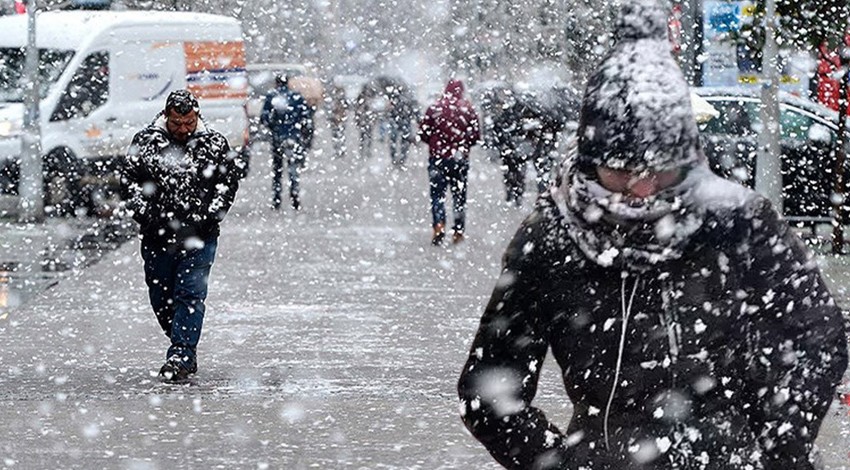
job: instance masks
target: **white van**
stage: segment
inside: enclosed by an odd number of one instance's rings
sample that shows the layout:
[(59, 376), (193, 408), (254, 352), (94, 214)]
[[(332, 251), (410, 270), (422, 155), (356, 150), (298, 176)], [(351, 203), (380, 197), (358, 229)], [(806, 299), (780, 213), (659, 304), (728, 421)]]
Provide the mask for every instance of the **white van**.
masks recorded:
[[(75, 205), (84, 200), (90, 176), (108, 175), (126, 152), (135, 133), (149, 124), (163, 107), (168, 92), (186, 87), (198, 97), (202, 115), (210, 127), (225, 135), (234, 149), (239, 149), (247, 138), (247, 120), (244, 107), (247, 94), (244, 47), (241, 27), (236, 19), (208, 14), (146, 11), (58, 11), (41, 13), (37, 18), (37, 44), (40, 54), (40, 114), (45, 175), (45, 207)], [(0, 179), (0, 191), (15, 190), (21, 144), (24, 86), (29, 81), (23, 76), (27, 26), (25, 14), (0, 18)]]

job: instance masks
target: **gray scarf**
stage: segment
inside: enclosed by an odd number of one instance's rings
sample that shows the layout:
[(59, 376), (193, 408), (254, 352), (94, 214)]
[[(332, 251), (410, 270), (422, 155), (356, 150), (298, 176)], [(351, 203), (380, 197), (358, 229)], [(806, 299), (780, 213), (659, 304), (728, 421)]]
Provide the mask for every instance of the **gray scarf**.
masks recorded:
[(701, 178), (710, 170), (703, 164), (699, 164), (690, 170), (682, 182), (643, 200), (627, 200), (620, 194), (606, 190), (597, 182), (573, 168), (565, 172), (560, 186), (553, 190), (553, 196), (564, 216), (564, 220), (569, 236), (589, 259), (602, 266), (620, 266), (645, 271), (660, 263), (680, 258), (692, 235), (698, 231), (704, 222), (706, 208), (697, 202), (694, 191)]

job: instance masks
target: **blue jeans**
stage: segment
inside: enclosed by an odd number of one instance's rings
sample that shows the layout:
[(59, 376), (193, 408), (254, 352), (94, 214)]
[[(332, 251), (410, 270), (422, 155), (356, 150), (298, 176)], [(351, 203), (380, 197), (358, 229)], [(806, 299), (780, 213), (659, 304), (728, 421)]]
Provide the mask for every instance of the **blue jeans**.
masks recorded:
[(217, 237), (205, 240), (203, 248), (187, 249), (172, 245), (166, 246), (142, 243), (141, 252), (144, 263), (145, 278), (149, 291), (150, 302), (161, 328), (172, 341), (166, 357), (178, 355), (191, 365), (196, 362), (196, 348), (200, 338), (205, 311), (204, 301), (207, 295), (208, 279), (217, 248)]
[(285, 140), (281, 142), (273, 141), (272, 148), (273, 184), (273, 195), (272, 202), (275, 209), (279, 208), (281, 204), (283, 165), (285, 159), (288, 166), (289, 185), (291, 201), (294, 206), (299, 204), (300, 180), (300, 173), (305, 164), (306, 156), (306, 149), (300, 144), (292, 140)]
[(465, 228), (465, 212), (469, 163), (467, 158), (433, 158), (429, 158), (429, 168), (430, 190), (433, 225), (441, 224), (445, 225), (446, 219), (445, 201), (447, 188), (451, 191), (453, 203), (454, 221), (453, 230), (462, 233)]

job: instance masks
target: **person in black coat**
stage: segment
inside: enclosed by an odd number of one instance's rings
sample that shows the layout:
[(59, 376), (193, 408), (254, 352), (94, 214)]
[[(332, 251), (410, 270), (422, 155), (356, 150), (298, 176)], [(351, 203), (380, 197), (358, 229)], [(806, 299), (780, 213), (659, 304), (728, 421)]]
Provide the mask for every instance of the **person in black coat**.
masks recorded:
[(291, 88), (291, 78), (284, 75), (276, 77), (276, 88), (266, 95), (260, 118), (261, 123), (269, 128), (272, 139), (272, 208), (279, 211), (282, 203), (282, 190), (283, 164), (287, 164), (289, 179), (289, 189), (292, 208), (297, 211), (301, 209), (300, 186), (300, 175), (306, 164), (307, 152), (312, 146), (315, 126), (314, 121), (315, 111), (302, 94)]
[(510, 93), (502, 106), (493, 115), (493, 132), (492, 143), (497, 149), (502, 161), (503, 179), (506, 190), (506, 201), (518, 207), (522, 206), (527, 168), (529, 162), (533, 165), (538, 193), (544, 192), (551, 184), (551, 172), (555, 163), (555, 153), (558, 137), (566, 122), (551, 109), (547, 109), (542, 103), (543, 93), (554, 94), (554, 91), (542, 91), (536, 95), (532, 93)]
[[(542, 196), (505, 251), (502, 273), (485, 310), (458, 385), (462, 418), (468, 429), (502, 466), (512, 469), (812, 469), (814, 441), (847, 364), (846, 336), (841, 312), (831, 296), (810, 253), (764, 197), (712, 174), (701, 151), (686, 84), (668, 49), (665, 11), (653, 3), (626, 3), (617, 22), (616, 43), (588, 82), (571, 163), (563, 169), (556, 187)], [(559, 366), (574, 415), (565, 429), (558, 428), (533, 402), (545, 356), (550, 348)]]
[(164, 110), (150, 126), (135, 135), (122, 172), (122, 183), (126, 207), (140, 227), (141, 251), (151, 304), (160, 325), (171, 343), (159, 375), (168, 380), (183, 380), (197, 371), (197, 347), (204, 318), (208, 279), (216, 251), (220, 224), (233, 203), (242, 171), (239, 167), (239, 160), (223, 135), (206, 127), (201, 117), (197, 100), (186, 90), (176, 90), (168, 96)]

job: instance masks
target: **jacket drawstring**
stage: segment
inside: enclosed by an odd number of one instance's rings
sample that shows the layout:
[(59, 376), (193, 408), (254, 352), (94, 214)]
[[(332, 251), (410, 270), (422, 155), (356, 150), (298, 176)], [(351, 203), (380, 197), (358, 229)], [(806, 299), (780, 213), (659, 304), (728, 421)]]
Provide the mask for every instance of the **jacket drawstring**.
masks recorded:
[(681, 328), (676, 311), (672, 303), (674, 289), (672, 284), (666, 284), (662, 291), (662, 311), (660, 316), (661, 323), (666, 333), (668, 341), (668, 349), (670, 357), (672, 363), (676, 363), (679, 355), (679, 346), (681, 342)]
[(629, 317), (630, 317), (634, 299), (640, 279), (639, 275), (636, 276), (632, 291), (627, 304), (625, 296), (626, 282), (629, 274), (624, 272), (621, 285), (621, 303), (622, 319), (621, 334), (615, 371), (613, 382), (606, 408), (603, 426), (606, 449), (610, 450), (608, 424), (611, 406), (617, 389), (621, 367)]

